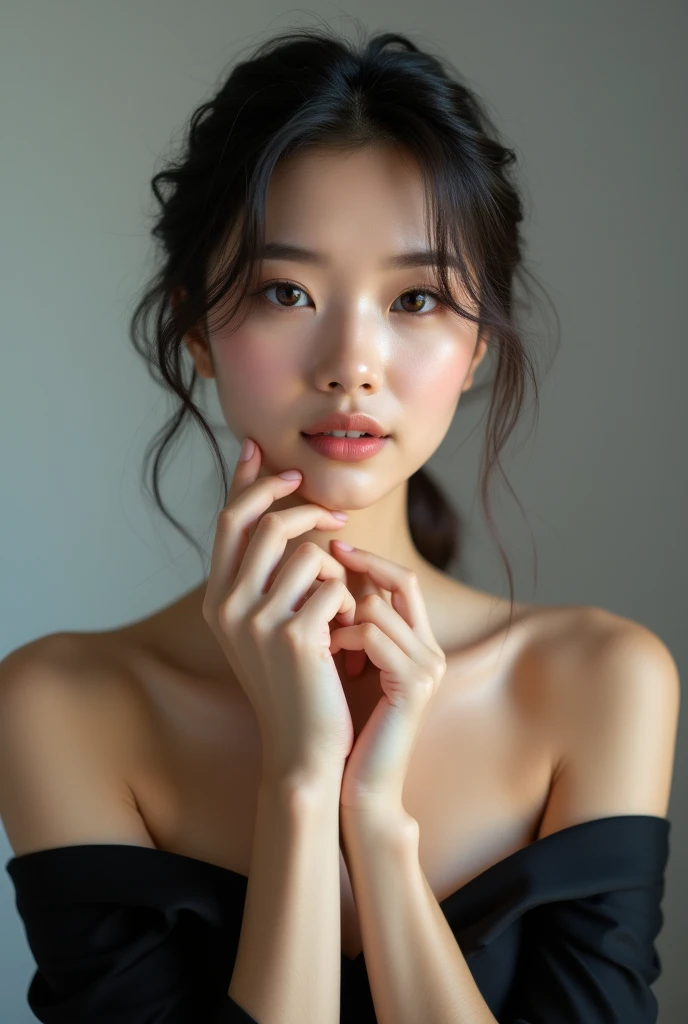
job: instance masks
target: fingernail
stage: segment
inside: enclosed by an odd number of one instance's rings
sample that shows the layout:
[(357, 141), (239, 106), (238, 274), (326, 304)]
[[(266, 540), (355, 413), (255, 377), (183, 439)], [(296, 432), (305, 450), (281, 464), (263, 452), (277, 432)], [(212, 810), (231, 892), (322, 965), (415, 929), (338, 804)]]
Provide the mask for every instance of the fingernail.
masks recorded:
[(251, 458), (255, 450), (255, 444), (252, 439), (246, 437), (243, 441), (239, 457), (239, 462), (246, 462)]
[(297, 470), (287, 470), (279, 474), (280, 477), (287, 480), (293, 480), (297, 479), (301, 477), (301, 473)]
[(345, 521), (349, 518), (347, 513), (339, 511), (335, 511), (331, 513), (333, 517), (339, 520)]
[(353, 546), (345, 542), (338, 540), (334, 540), (334, 544), (342, 550), (345, 551), (350, 551), (355, 550)]

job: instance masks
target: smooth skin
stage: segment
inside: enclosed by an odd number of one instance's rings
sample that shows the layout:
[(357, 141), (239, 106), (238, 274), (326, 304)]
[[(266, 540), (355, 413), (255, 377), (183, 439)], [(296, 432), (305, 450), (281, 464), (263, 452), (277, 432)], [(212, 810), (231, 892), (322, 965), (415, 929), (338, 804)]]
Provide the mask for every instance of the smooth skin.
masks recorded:
[[(470, 388), (488, 345), (473, 322), (460, 318), (421, 289), (434, 287), (434, 271), (427, 267), (391, 271), (383, 266), (390, 255), (426, 246), (420, 169), (395, 146), (385, 145), (348, 153), (319, 150), (293, 156), (275, 170), (268, 189), (265, 238), (322, 252), (325, 264), (271, 258), (262, 262), (259, 287), (281, 278), (293, 287), (273, 285), (241, 307), (243, 323), (227, 322), (222, 305), (208, 315), (208, 334), (200, 327), (184, 337), (200, 377), (216, 380), (217, 394), (227, 425), (237, 438), (251, 437), (261, 449), (260, 479), (294, 468), (303, 473), (302, 485), (275, 499), (270, 512), (313, 504), (349, 513), (348, 522), (336, 533), (339, 538), (408, 569), (417, 576), (433, 630), (441, 644), (455, 642), (463, 621), (473, 620), (480, 599), (471, 588), (451, 579), (451, 605), (466, 614), (453, 617), (453, 637), (447, 636), (447, 576), (424, 559), (411, 540), (406, 509), (408, 478), (431, 458), (450, 428), (461, 394)], [(330, 461), (311, 449), (299, 434), (317, 418), (331, 411), (362, 411), (376, 417), (392, 438), (380, 453), (362, 463)], [(378, 684), (363, 690), (353, 671), (339, 673), (348, 703), (372, 712), (382, 693)], [(330, 532), (314, 525), (287, 540), (277, 571), (305, 541), (329, 552)], [(344, 581), (356, 601), (376, 591), (365, 573), (346, 568)], [(201, 611), (205, 582), (190, 597), (190, 607)], [(208, 646), (209, 636), (199, 629), (195, 644)], [(223, 266), (221, 253), (210, 272), (212, 280)], [(359, 661), (357, 652), (347, 652), (347, 667)], [(455, 277), (457, 298), (469, 301)]]

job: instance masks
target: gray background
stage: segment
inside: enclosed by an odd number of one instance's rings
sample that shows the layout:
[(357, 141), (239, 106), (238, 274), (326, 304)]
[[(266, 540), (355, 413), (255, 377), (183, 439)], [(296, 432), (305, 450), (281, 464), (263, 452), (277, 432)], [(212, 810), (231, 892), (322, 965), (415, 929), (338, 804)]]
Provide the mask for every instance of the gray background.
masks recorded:
[[(688, 362), (684, 321), (686, 210), (686, 5), (675, 2), (499, 0), (426, 0), (421, 9), (406, 0), (294, 8), (275, 2), (242, 5), (216, 1), (4, 2), (0, 29), (2, 375), (0, 381), (2, 484), (0, 559), (0, 655), (50, 631), (107, 629), (151, 612), (201, 582), (200, 566), (194, 551), (145, 503), (138, 483), (142, 449), (172, 407), (148, 377), (125, 337), (133, 297), (152, 268), (146, 225), (150, 178), (189, 114), (208, 95), (235, 54), (280, 30), (325, 21), (352, 36), (351, 14), (368, 30), (405, 31), (447, 56), (486, 102), (507, 142), (517, 150), (526, 191), (529, 262), (555, 304), (561, 323), (560, 344), (542, 342), (546, 373), (537, 430), (528, 414), (503, 457), (508, 477), (523, 505), (538, 552), (538, 586), (534, 586), (531, 537), (520, 510), (504, 488), (494, 490), (496, 519), (515, 572), (517, 599), (550, 604), (582, 603), (602, 607), (645, 624), (666, 641), (684, 678), (688, 652), (686, 628), (686, 466)], [(486, 406), (462, 401), (453, 428), (430, 463), (465, 518), (467, 550), (456, 575), (491, 592), (508, 593), (502, 564), (483, 522), (476, 493)], [(679, 1022), (688, 947), (688, 834), (685, 720), (682, 714), (669, 816), (672, 826), (663, 929), (657, 942), (664, 973), (655, 986), (662, 1024)], [(194, 429), (163, 479), (170, 508), (210, 548), (220, 492), (204, 441)], [(33, 965), (7, 874), (0, 879), (0, 1018), (20, 1024), (33, 1019), (24, 1003)], [(219, 435), (231, 466), (239, 446), (226, 430)], [(223, 424), (217, 403), (207, 405), (214, 424)], [(13, 854), (0, 830), (2, 863)]]

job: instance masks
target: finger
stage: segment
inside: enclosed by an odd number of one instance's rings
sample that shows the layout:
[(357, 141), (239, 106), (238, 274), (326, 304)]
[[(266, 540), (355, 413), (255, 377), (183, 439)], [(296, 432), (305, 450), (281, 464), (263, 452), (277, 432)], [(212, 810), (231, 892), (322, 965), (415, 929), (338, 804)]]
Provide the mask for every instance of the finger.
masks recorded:
[(324, 622), (328, 623), (335, 617), (352, 623), (355, 611), (355, 601), (351, 593), (342, 581), (336, 579), (336, 585), (328, 581), (324, 581), (322, 586), (305, 602), (302, 609), (292, 617), (292, 628), (299, 631), (304, 635), (310, 637), (318, 633)]
[[(306, 603), (322, 586), (325, 581), (316, 578), (306, 593), (295, 603), (293, 610), (296, 614)], [(335, 617), (341, 625), (351, 625), (355, 623), (355, 616), (356, 600), (352, 594), (353, 602), (353, 608), (351, 612), (339, 612), (335, 614)], [(336, 628), (334, 623), (330, 620), (330, 628)], [(363, 662), (365, 662), (365, 656), (363, 656)], [(345, 586), (348, 582), (344, 580)]]
[[(242, 599), (254, 606), (265, 593), (266, 582), (282, 560), (289, 540), (314, 529), (333, 530), (344, 525), (344, 521), (335, 518), (332, 512), (317, 504), (305, 504), (278, 511), (270, 511), (263, 515), (247, 547), (235, 579), (235, 592), (242, 594)], [(243, 494), (236, 504), (240, 506), (245, 496)]]
[(354, 571), (367, 573), (375, 584), (390, 592), (392, 606), (407, 623), (415, 631), (432, 647), (436, 646), (417, 575), (410, 570), (364, 549), (355, 548), (351, 551), (342, 550), (333, 540), (332, 552)]
[(368, 621), (379, 627), (410, 658), (419, 661), (427, 657), (428, 650), (427, 646), (417, 633), (404, 619), (395, 608), (388, 604), (383, 598), (376, 594), (372, 594), (358, 600), (356, 608), (355, 622), (360, 625)]
[[(305, 606), (306, 595), (315, 582), (336, 579), (346, 586), (346, 570), (335, 558), (314, 543), (308, 541), (284, 563), (279, 570), (269, 591), (269, 596), (264, 605), (264, 610), (269, 612), (272, 622), (279, 623), (289, 620), (292, 616), (292, 610), (296, 602), (302, 601)], [(347, 603), (346, 620), (347, 626), (354, 623), (355, 602), (351, 594), (351, 601)]]
[(399, 686), (402, 680), (417, 679), (421, 674), (417, 664), (405, 654), (387, 634), (375, 624), (367, 622), (337, 628), (331, 635), (330, 651), (334, 656), (339, 650), (358, 651), (365, 651), (369, 659), (385, 676), (385, 684), (384, 689), (387, 694), (388, 684)]
[(413, 659), (408, 657), (383, 630), (371, 623), (362, 623), (354, 626), (343, 626), (333, 631), (331, 637), (330, 652), (333, 656), (341, 649), (352, 651), (365, 651), (369, 659), (380, 671), (380, 684), (390, 704), (396, 707), (411, 706), (417, 709), (424, 705), (432, 695), (438, 680), (430, 668), (423, 668)]
[(357, 624), (371, 623), (387, 635), (415, 666), (422, 676), (428, 675), (434, 679), (440, 678), (444, 671), (446, 660), (444, 653), (433, 638), (432, 644), (428, 644), (418, 631), (412, 629), (397, 611), (378, 595), (369, 595), (357, 602), (355, 619)]
[(270, 506), (277, 498), (281, 498), (296, 490), (302, 479), (286, 480), (278, 476), (258, 478), (262, 457), (260, 447), (256, 444), (251, 458), (244, 462), (237, 462), (225, 505), (219, 514), (211, 556), (209, 574), (203, 604), (204, 608), (216, 609), (225, 598), (234, 581), (249, 542), (249, 528)]

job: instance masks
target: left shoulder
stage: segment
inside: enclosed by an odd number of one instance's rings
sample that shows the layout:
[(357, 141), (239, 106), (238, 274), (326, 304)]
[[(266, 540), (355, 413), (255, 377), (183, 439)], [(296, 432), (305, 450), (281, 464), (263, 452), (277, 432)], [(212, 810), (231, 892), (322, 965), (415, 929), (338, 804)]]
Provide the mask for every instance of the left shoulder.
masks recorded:
[(584, 689), (584, 696), (590, 689), (592, 700), (619, 701), (623, 707), (639, 709), (638, 703), (651, 698), (653, 707), (662, 708), (667, 711), (678, 710), (680, 687), (677, 665), (669, 649), (657, 634), (637, 622), (598, 608), (585, 609), (589, 644), (585, 646), (592, 685)]
[[(575, 624), (575, 641), (570, 635), (560, 648), (562, 673), (557, 686), (553, 720), (559, 755), (553, 774), (548, 801), (537, 838), (571, 825), (600, 817), (631, 814), (666, 816), (669, 804), (680, 701), (680, 686), (677, 665), (665, 643), (654, 632), (638, 623), (598, 608), (579, 609)], [(574, 642), (578, 653), (575, 657), (570, 651)]]

